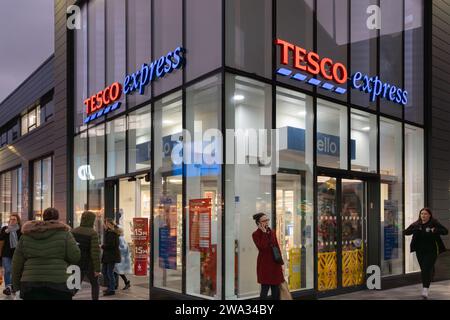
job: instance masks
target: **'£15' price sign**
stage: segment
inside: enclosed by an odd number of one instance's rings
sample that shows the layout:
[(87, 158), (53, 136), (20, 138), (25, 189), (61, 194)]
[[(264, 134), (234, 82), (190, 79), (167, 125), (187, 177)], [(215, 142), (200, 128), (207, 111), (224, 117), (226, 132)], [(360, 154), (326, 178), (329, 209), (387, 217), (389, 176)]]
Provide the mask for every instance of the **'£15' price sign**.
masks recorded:
[(133, 232), (134, 254), (134, 272), (136, 276), (147, 276), (147, 265), (149, 250), (149, 222), (148, 218), (133, 218)]

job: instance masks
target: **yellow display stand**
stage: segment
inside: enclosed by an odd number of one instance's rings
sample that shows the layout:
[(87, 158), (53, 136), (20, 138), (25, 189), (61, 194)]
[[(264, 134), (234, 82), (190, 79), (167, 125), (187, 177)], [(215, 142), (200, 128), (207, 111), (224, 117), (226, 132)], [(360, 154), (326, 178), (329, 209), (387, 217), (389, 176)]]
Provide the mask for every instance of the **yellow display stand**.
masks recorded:
[(354, 250), (348, 251), (343, 251), (342, 256), (342, 283), (343, 287), (349, 287), (356, 286), (364, 284), (364, 274), (363, 265), (364, 267), (363, 258), (363, 249), (358, 249)]
[(293, 248), (289, 250), (289, 289), (292, 290), (297, 290), (301, 288), (301, 249), (299, 248)]
[(318, 291), (325, 291), (335, 289), (337, 288), (337, 257), (336, 252), (328, 252), (324, 253), (318, 253)]

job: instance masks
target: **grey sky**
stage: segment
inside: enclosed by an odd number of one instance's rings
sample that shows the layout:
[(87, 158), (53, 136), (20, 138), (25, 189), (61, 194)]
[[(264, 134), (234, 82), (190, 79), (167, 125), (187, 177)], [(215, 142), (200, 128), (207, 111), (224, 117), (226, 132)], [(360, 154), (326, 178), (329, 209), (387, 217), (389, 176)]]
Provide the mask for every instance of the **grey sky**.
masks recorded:
[(43, 62), (54, 52), (54, 16), (53, 12), (54, 0), (0, 0), (0, 103), (9, 94), (39, 66)]

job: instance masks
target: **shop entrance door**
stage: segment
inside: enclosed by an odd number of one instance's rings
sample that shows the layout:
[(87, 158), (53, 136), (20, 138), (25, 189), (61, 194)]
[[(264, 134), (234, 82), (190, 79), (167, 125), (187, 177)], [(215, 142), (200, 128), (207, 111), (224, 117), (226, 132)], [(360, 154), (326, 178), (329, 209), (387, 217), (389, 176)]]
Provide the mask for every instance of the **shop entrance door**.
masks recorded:
[[(127, 263), (122, 263), (119, 271), (124, 272), (127, 277), (131, 282), (133, 289), (133, 293), (137, 293), (137, 297), (148, 298), (149, 290), (150, 258), (149, 259), (150, 245), (150, 231), (151, 203), (150, 184), (149, 179), (144, 175), (140, 176), (111, 180), (107, 181), (105, 193), (105, 216), (109, 218), (113, 218), (123, 231), (123, 237), (128, 246), (128, 253), (122, 248), (121, 253), (127, 259), (122, 259)], [(119, 290), (124, 286), (124, 282), (119, 279)]]
[(326, 292), (349, 288), (356, 288), (365, 284), (368, 246), (368, 208), (375, 209), (369, 191), (370, 182), (360, 179), (347, 179), (343, 177), (323, 176), (318, 176), (317, 185), (317, 244), (318, 248), (317, 263), (317, 282), (319, 292)]

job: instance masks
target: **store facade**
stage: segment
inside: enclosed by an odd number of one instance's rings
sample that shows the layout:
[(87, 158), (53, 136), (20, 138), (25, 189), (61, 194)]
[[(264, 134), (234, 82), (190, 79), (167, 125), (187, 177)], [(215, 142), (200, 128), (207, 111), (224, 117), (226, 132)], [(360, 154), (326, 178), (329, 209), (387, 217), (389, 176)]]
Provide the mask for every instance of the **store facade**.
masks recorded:
[(251, 236), (256, 227), (251, 216), (258, 212), (268, 213), (282, 249), (286, 279), (294, 296), (325, 295), (363, 288), (366, 283), (366, 268), (372, 265), (380, 266), (383, 280), (416, 276), (418, 265), (414, 255), (409, 252), (409, 238), (403, 237), (402, 230), (417, 218), (418, 211), (427, 204), (426, 154), (427, 118), (425, 107), (425, 17), (423, 0), (300, 0), (225, 0), (94, 0), (80, 3), (82, 28), (72, 33), (73, 71), (73, 132), (71, 219), (76, 227), (84, 210), (94, 211), (98, 216), (98, 230), (104, 217), (114, 217), (125, 230), (125, 237), (133, 249), (134, 273), (150, 285), (150, 298), (178, 295), (207, 299), (248, 299), (258, 296), (259, 286), (256, 280), (256, 249)]

